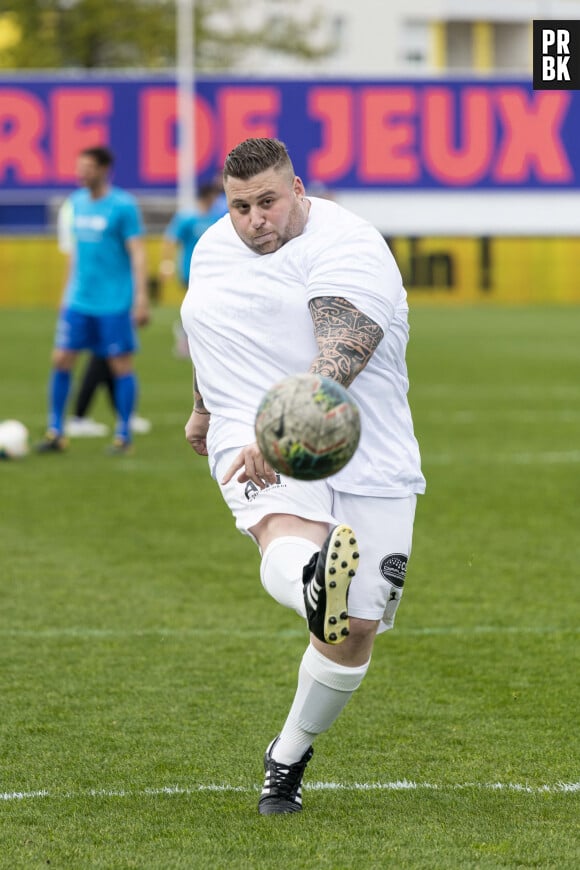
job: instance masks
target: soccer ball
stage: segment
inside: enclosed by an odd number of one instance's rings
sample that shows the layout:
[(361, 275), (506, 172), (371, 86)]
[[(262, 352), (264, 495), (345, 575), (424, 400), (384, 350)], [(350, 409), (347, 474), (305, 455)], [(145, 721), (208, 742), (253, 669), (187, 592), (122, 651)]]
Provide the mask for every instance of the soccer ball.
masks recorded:
[(14, 420), (5, 420), (0, 422), (0, 458), (14, 459), (21, 458), (27, 455), (29, 451), (29, 433), (27, 428), (21, 422)]
[(288, 377), (272, 387), (263, 398), (258, 409), (255, 423), (256, 439), (263, 456), (277, 472), (302, 480), (317, 480), (333, 475), (346, 465), (356, 450), (360, 436), (360, 420), (358, 408), (346, 390), (334, 380), (316, 374), (300, 374)]

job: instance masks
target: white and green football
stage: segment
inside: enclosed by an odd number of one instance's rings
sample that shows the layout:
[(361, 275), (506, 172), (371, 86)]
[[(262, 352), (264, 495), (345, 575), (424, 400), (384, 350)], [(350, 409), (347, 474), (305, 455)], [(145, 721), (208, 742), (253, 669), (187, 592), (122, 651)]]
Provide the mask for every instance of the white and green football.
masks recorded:
[(264, 457), (273, 468), (282, 474), (302, 480), (316, 480), (331, 476), (344, 467), (353, 456), (360, 440), (360, 418), (357, 406), (345, 388), (330, 378), (314, 374), (298, 374), (286, 378), (272, 387), (264, 396), (257, 411), (255, 425), (257, 442)]

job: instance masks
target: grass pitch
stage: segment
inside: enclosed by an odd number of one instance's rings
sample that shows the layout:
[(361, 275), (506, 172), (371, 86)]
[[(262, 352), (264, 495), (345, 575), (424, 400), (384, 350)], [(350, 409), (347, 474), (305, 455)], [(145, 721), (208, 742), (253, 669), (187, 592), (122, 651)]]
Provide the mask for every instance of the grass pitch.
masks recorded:
[[(418, 308), (411, 313), (410, 397), (428, 481), (428, 494), (419, 501), (406, 593), (394, 632), (378, 640), (368, 677), (330, 733), (319, 738), (307, 774), (302, 815), (260, 818), (256, 809), (265, 746), (281, 725), (293, 696), (297, 666), (307, 639), (301, 620), (266, 597), (258, 578), (258, 555), (251, 542), (237, 533), (202, 460), (182, 440), (192, 392), (190, 366), (171, 357), (173, 309), (157, 309), (152, 326), (143, 332), (139, 368), (142, 385), (141, 413), (154, 421), (151, 435), (137, 437), (134, 457), (105, 457), (103, 440), (74, 440), (68, 454), (0, 463), (0, 867), (119, 868), (575, 868), (580, 866), (579, 675), (580, 451), (580, 308)], [(55, 313), (44, 311), (0, 312), (0, 417), (21, 419), (36, 439), (43, 432), (47, 373)], [(92, 416), (111, 422), (103, 396)]]

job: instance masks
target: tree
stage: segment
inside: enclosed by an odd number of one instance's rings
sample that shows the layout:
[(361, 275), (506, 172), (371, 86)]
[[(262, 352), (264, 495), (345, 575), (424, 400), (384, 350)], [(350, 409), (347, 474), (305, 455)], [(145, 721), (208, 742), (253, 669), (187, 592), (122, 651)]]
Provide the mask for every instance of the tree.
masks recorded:
[[(20, 34), (20, 39), (0, 41), (0, 67), (16, 69), (109, 68), (172, 68), (175, 63), (175, 0), (41, 0), (20, 0), (4, 13), (6, 22)], [(325, 37), (325, 20), (320, 12), (314, 11), (301, 20), (288, 13), (269, 17), (258, 0), (195, 0), (195, 24), (196, 67), (200, 71), (234, 70), (244, 55), (251, 50), (279, 52), (307, 59), (323, 58), (335, 49), (334, 41)]]

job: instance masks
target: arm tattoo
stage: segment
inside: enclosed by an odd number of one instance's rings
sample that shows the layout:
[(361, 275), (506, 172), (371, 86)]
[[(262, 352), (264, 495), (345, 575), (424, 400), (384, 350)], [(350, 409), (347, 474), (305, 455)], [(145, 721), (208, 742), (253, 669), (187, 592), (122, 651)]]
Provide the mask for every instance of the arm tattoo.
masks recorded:
[(309, 306), (314, 325), (314, 330), (319, 352), (311, 366), (310, 371), (333, 379), (345, 386), (349, 386), (355, 378), (365, 367), (384, 335), (382, 328), (346, 300), (339, 297), (319, 297), (310, 301)]
[(198, 411), (204, 413), (209, 413), (205, 407), (204, 401), (198, 387), (197, 378), (194, 371), (193, 387), (194, 403), (194, 408)]

